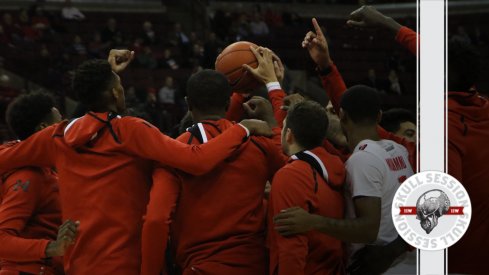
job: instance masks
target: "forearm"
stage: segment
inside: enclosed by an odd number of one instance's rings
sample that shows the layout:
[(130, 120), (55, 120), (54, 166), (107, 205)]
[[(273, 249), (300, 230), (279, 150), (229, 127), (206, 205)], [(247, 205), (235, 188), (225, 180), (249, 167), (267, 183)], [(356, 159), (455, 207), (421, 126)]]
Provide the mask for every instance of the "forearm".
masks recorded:
[(398, 43), (410, 51), (413, 55), (417, 55), (417, 45), (418, 37), (417, 33), (410, 29), (406, 27), (401, 26), (397, 31), (396, 34), (396, 38), (395, 38)]
[(244, 114), (244, 110), (242, 104), (244, 103), (245, 99), (243, 95), (238, 93), (233, 93), (233, 94), (230, 99), (230, 104), (228, 109), (226, 113), (226, 119), (227, 119), (231, 121), (240, 121), (243, 117)]
[(340, 73), (335, 65), (331, 64), (326, 71), (324, 70), (320, 72), (323, 87), (333, 106), (336, 113), (339, 114), (340, 105), (340, 101), (341, 97), (347, 88), (345, 83)]
[(368, 219), (364, 218), (346, 219), (341, 219), (343, 220), (329, 218), (317, 215), (313, 215), (315, 221), (313, 224), (313, 228), (323, 233), (346, 242), (357, 243), (369, 243), (373, 242), (377, 238), (378, 228)]
[(283, 126), (283, 121), (288, 113), (286, 111), (281, 109), (282, 104), (283, 106), (283, 101), (285, 97), (285, 92), (281, 89), (277, 89), (275, 90), (271, 90), (269, 93), (269, 97), (272, 104), (273, 109), (274, 117), (278, 126), (278, 127), (282, 128)]
[(27, 239), (16, 236), (11, 234), (6, 230), (0, 229), (0, 258), (8, 261), (19, 262), (37, 261), (43, 258), (46, 258), (47, 247), (50, 241), (41, 239)]

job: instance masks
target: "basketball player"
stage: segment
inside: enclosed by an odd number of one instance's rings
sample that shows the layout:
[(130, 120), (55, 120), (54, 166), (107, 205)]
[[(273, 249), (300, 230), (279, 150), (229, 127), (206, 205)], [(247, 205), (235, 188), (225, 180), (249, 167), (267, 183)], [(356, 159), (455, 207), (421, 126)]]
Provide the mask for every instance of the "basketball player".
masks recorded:
[[(381, 117), (380, 100), (375, 90), (366, 86), (358, 85), (350, 88), (342, 95), (340, 116), (342, 128), (347, 138), (350, 149), (353, 153), (346, 163), (347, 199), (347, 219), (342, 220), (308, 213), (299, 207), (284, 211), (274, 218), (276, 229), (281, 235), (288, 236), (292, 234), (307, 232), (318, 230), (331, 236), (352, 244), (350, 250), (350, 256), (365, 244), (385, 245), (397, 239), (398, 235), (393, 223), (391, 215), (391, 207), (394, 195), (401, 183), (407, 178), (413, 174), (407, 150), (401, 145), (389, 140), (382, 139), (378, 133), (377, 124)], [(401, 271), (405, 274), (415, 273), (415, 264)]]
[(489, 103), (486, 97), (481, 96), (474, 87), (480, 75), (480, 57), (473, 47), (461, 41), (449, 41), (448, 47), (448, 173), (458, 179), (466, 189), (471, 199), (473, 215), (467, 231), (461, 239), (452, 247), (448, 248), (448, 269), (451, 273), (478, 274), (487, 273), (487, 252), (484, 248), (489, 246), (489, 239), (486, 234), (489, 230), (489, 189), (487, 185), (489, 181), (489, 170), (486, 163), (489, 158), (489, 149), (486, 144), (489, 139)]
[(412, 142), (416, 142), (416, 120), (415, 115), (411, 112), (405, 109), (399, 108), (394, 108), (382, 113), (382, 119), (379, 125), (386, 130), (402, 138), (403, 137)]
[(140, 272), (141, 256), (141, 235), (142, 217), (146, 209), (153, 165), (153, 161), (174, 167), (193, 174), (205, 174), (233, 153), (250, 133), (272, 134), (267, 124), (262, 121), (246, 120), (234, 126), (215, 139), (201, 146), (189, 145), (176, 141), (160, 133), (158, 129), (145, 121), (134, 117), (122, 117), (117, 115), (125, 110), (124, 92), (118, 73), (126, 67), (133, 58), (133, 53), (126, 50), (112, 50), (108, 60), (91, 60), (84, 63), (76, 69), (73, 82), (73, 88), (89, 111), (86, 115), (70, 122), (65, 121), (43, 129), (29, 138), (13, 146), (0, 151), (0, 171), (28, 165), (57, 168), (59, 179), (60, 199), (63, 206), (63, 218), (80, 221), (79, 232), (76, 242), (65, 254), (65, 271), (69, 274), (136, 274)]
[(290, 275), (303, 274), (345, 274), (344, 252), (341, 241), (316, 231), (287, 237), (281, 236), (273, 227), (273, 217), (286, 208), (297, 206), (303, 211), (312, 215), (319, 215), (333, 219), (343, 219), (344, 203), (343, 196), (340, 191), (344, 182), (345, 172), (343, 163), (339, 158), (328, 153), (321, 145), (325, 137), (328, 126), (328, 121), (325, 109), (320, 105), (312, 101), (303, 101), (293, 106), (289, 111), (284, 123), (282, 134), (282, 146), (285, 153), (290, 157), (288, 163), (276, 173), (273, 179), (269, 202), (268, 222), (269, 226), (268, 233), (270, 252), (270, 274)]
[[(49, 167), (24, 167), (7, 172), (2, 175), (0, 182), (0, 275), (35, 274), (63, 274), (62, 259), (56, 256), (63, 256), (66, 248), (73, 242), (76, 235), (78, 224), (68, 220), (61, 227), (58, 234), (58, 228), (61, 224), (61, 210), (58, 193), (57, 174)], [(61, 116), (54, 103), (54, 99), (47, 93), (31, 93), (19, 96), (9, 104), (6, 114), (6, 119), (11, 130), (19, 139), (24, 140), (36, 132), (60, 121)]]

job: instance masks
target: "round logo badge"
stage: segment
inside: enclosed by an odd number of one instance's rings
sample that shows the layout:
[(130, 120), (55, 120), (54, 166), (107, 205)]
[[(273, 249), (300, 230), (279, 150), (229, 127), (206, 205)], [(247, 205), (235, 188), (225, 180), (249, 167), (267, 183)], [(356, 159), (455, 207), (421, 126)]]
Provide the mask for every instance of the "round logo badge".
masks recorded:
[(397, 231), (402, 238), (410, 245), (419, 249), (426, 250), (439, 250), (447, 248), (456, 243), (464, 234), (467, 230), (470, 222), (472, 210), (469, 196), (465, 189), (459, 181), (450, 175), (436, 171), (425, 171), (416, 174), (407, 179), (401, 184), (396, 193), (392, 205), (392, 218)]

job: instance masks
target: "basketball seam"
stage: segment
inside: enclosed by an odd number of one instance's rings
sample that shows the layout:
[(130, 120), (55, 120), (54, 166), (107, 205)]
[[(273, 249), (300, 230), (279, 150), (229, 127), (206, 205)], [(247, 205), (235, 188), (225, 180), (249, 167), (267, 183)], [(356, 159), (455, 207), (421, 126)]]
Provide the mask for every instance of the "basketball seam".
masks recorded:
[[(238, 68), (237, 68), (233, 70), (226, 73), (222, 73), (227, 76), (228, 76), (228, 75), (233, 73), (239, 70), (241, 70), (244, 68), (240, 67)], [(252, 61), (254, 62), (246, 63), (244, 64), (250, 65), (254, 63), (258, 63), (258, 61)]]

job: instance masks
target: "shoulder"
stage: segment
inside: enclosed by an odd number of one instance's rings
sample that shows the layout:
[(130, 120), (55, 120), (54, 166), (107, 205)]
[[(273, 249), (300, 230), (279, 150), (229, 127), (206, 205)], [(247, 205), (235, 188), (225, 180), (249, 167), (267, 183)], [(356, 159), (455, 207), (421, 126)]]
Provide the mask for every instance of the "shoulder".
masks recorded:
[(292, 186), (297, 184), (297, 182), (302, 182), (307, 181), (308, 177), (308, 173), (311, 169), (308, 164), (300, 160), (296, 160), (288, 163), (276, 172), (273, 179), (273, 185), (286, 186)]

